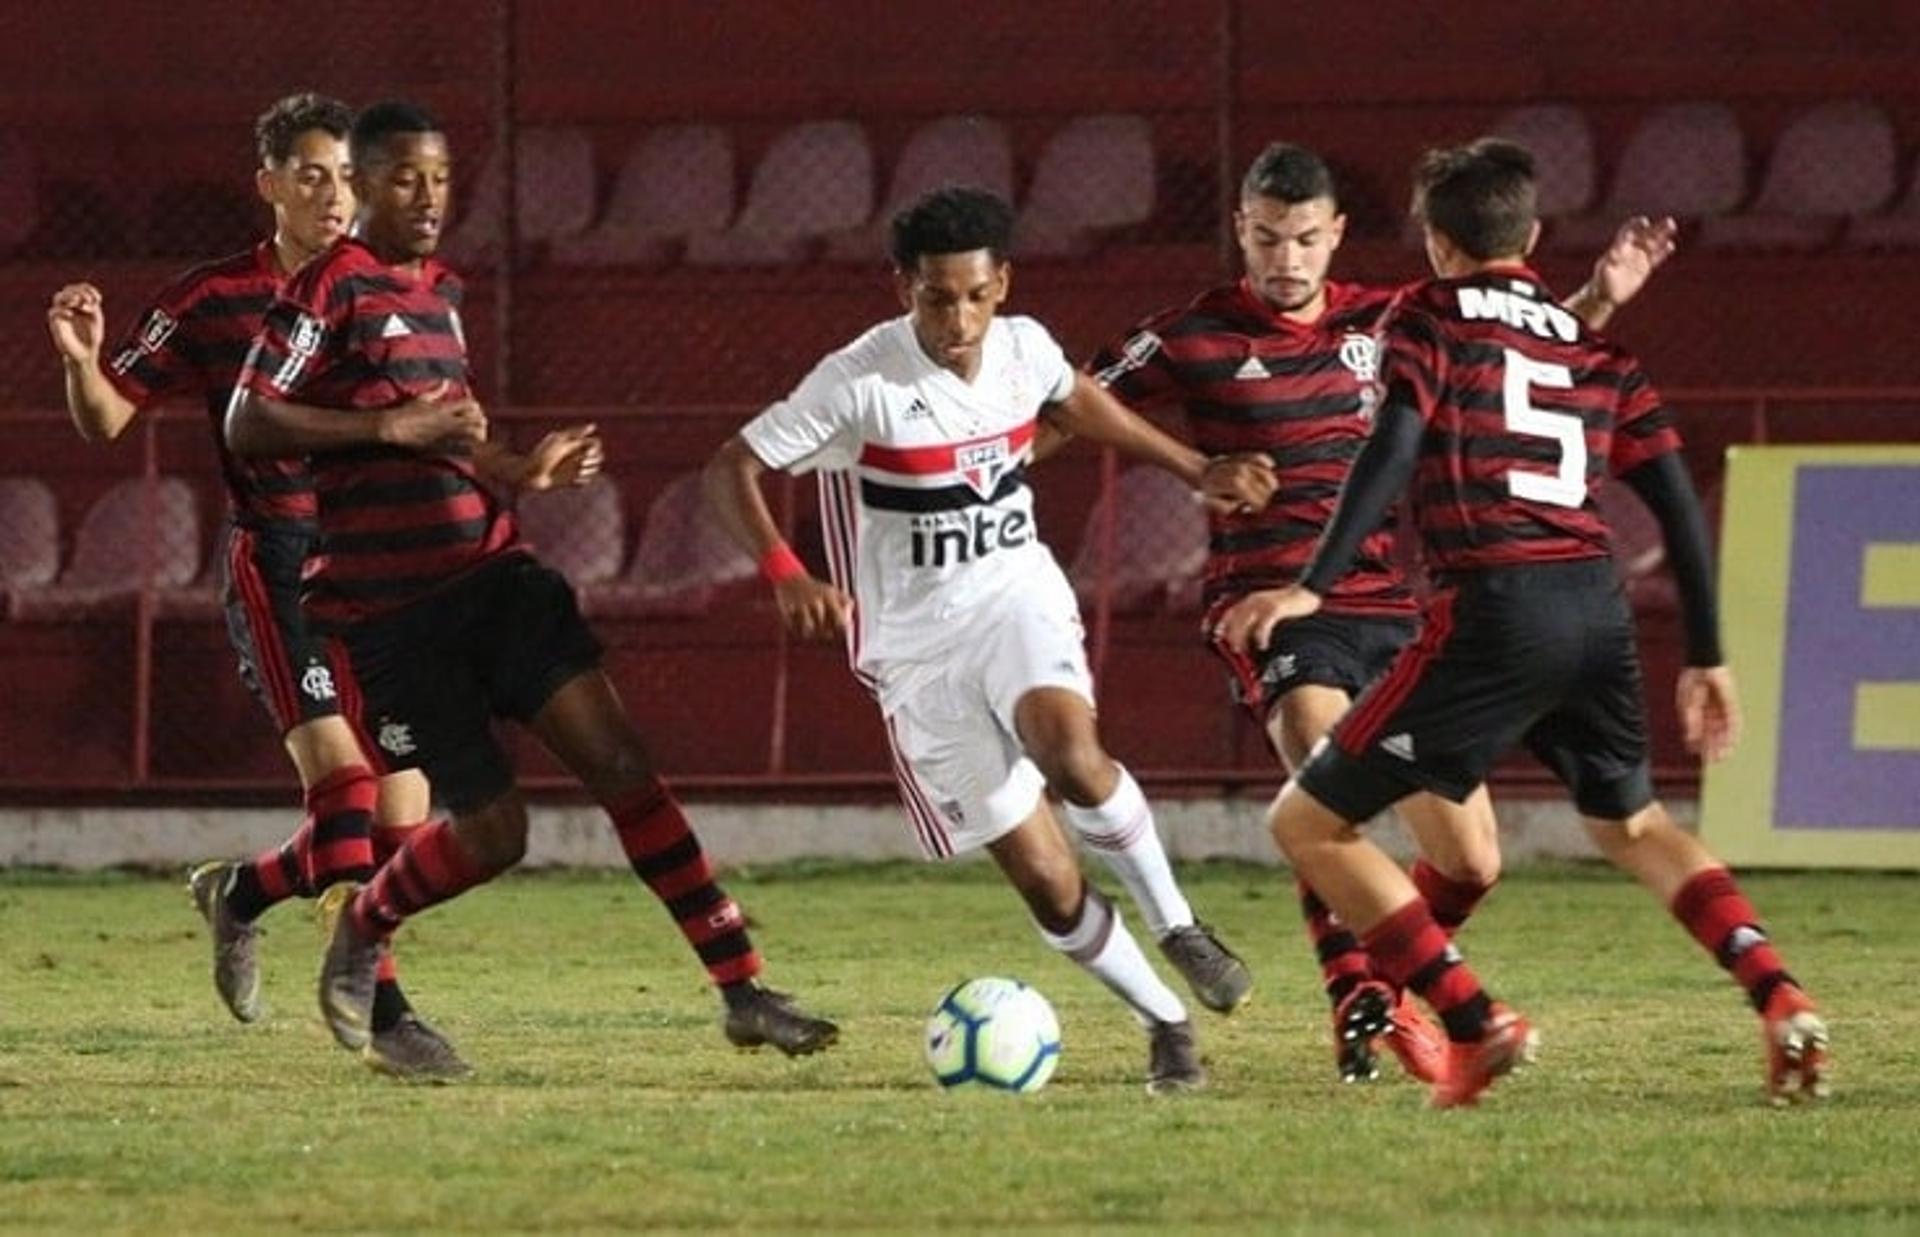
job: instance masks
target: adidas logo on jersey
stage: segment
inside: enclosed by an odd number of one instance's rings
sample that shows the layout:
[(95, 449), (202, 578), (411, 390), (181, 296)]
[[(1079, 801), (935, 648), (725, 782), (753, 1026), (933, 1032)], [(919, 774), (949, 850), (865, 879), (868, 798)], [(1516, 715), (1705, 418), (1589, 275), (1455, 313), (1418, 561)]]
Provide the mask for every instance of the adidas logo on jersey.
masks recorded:
[(413, 332), (404, 319), (396, 313), (390, 313), (381, 330), (381, 338), (389, 339), (411, 335)]
[(932, 410), (923, 398), (916, 396), (902, 414), (902, 420), (921, 419), (932, 416)]
[(1379, 745), (1382, 750), (1402, 760), (1412, 762), (1415, 758), (1414, 740), (1410, 733), (1401, 732), (1382, 739)]
[(1236, 380), (1249, 381), (1257, 381), (1269, 379), (1273, 376), (1257, 356), (1250, 355), (1236, 371), (1234, 376)]

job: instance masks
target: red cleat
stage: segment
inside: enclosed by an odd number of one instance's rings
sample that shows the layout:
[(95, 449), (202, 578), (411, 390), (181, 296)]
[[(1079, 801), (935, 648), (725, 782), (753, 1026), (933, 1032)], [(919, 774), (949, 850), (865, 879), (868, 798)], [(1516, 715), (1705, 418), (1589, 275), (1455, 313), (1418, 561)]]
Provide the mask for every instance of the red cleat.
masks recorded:
[(1811, 999), (1802, 990), (1789, 984), (1780, 986), (1771, 997), (1761, 1019), (1768, 1064), (1767, 1095), (1769, 1103), (1780, 1107), (1792, 1102), (1825, 1099), (1830, 1091), (1825, 1075), (1829, 1034), (1823, 1019), (1819, 1017)]
[(1469, 1042), (1448, 1042), (1448, 1070), (1443, 1078), (1433, 1084), (1429, 1104), (1434, 1108), (1472, 1107), (1494, 1081), (1533, 1058), (1537, 1037), (1525, 1017), (1501, 1005), (1495, 1005), (1482, 1039)]
[(1383, 1037), (1407, 1074), (1424, 1083), (1437, 1084), (1446, 1076), (1448, 1065), (1448, 1042), (1444, 1034), (1419, 1008), (1415, 1000), (1403, 992), (1393, 1012), (1391, 1029)]

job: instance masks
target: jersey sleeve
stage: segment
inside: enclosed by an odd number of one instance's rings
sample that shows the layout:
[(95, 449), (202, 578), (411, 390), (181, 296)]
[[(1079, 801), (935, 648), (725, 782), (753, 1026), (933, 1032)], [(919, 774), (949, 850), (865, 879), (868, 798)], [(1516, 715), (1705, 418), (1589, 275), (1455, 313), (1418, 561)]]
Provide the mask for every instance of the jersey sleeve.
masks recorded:
[(1122, 338), (1111, 342), (1096, 355), (1090, 366), (1092, 378), (1129, 406), (1141, 410), (1176, 392), (1178, 385), (1157, 326), (1157, 319), (1148, 319)]
[(785, 398), (771, 405), (742, 428), (741, 437), (761, 462), (770, 468), (800, 474), (815, 470), (851, 467), (859, 450), (859, 403), (856, 383), (837, 357), (827, 357)]
[(1415, 409), (1423, 424), (1432, 421), (1442, 386), (1444, 349), (1436, 325), (1431, 317), (1415, 309), (1403, 309), (1391, 314), (1383, 325), (1378, 352), (1378, 407), (1399, 405)]
[(326, 371), (332, 353), (344, 346), (352, 307), (351, 285), (328, 278), (326, 271), (309, 268), (290, 282), (268, 310), (235, 387), (271, 399), (297, 403), (318, 375)]
[(1645, 463), (1662, 455), (1678, 451), (1683, 446), (1672, 413), (1662, 396), (1635, 364), (1627, 372), (1621, 386), (1622, 399), (1619, 416), (1612, 435), (1609, 465), (1612, 476), (1623, 476)]
[(1077, 372), (1067, 360), (1063, 350), (1044, 325), (1031, 318), (1012, 318), (1008, 324), (1016, 336), (1020, 361), (1041, 392), (1042, 402), (1051, 403), (1065, 400), (1071, 394), (1077, 378)]
[(199, 390), (203, 382), (201, 362), (188, 323), (197, 303), (189, 283), (169, 286), (145, 309), (111, 355), (103, 374), (118, 393), (137, 407), (144, 408), (166, 397)]

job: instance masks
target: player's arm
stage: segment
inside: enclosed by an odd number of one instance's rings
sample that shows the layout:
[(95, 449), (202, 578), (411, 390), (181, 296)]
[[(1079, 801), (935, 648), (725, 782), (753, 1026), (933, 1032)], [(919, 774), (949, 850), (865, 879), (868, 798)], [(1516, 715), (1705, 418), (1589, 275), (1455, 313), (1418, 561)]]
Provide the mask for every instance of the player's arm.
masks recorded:
[(52, 341), (63, 363), (66, 404), (77, 431), (87, 442), (116, 439), (131, 421), (138, 408), (115, 388), (101, 368), (100, 356), (104, 335), (104, 299), (97, 287), (83, 282), (64, 286), (55, 293), (48, 308), (48, 326)]
[(1255, 510), (1266, 506), (1278, 484), (1269, 458), (1258, 453), (1211, 458), (1166, 433), (1122, 404), (1113, 394), (1087, 374), (1075, 372), (1072, 388), (1064, 399), (1046, 406), (1042, 419), (1064, 433), (1112, 447), (1127, 456), (1159, 467), (1179, 477), (1213, 503), (1227, 509)]
[(224, 432), (228, 448), (241, 457), (286, 458), (367, 446), (391, 446), (440, 453), (470, 449), (485, 440), (486, 420), (479, 404), (469, 396), (447, 396), (448, 384), (443, 382), (422, 396), (393, 407), (375, 410), (346, 410), (311, 406), (272, 396), (245, 384), (237, 386), (225, 417)]
[(1576, 314), (1590, 329), (1603, 330), (1615, 311), (1642, 290), (1653, 273), (1675, 250), (1678, 226), (1670, 216), (1655, 221), (1638, 215), (1623, 223), (1606, 250), (1596, 260), (1590, 280), (1564, 302), (1565, 308)]
[(545, 434), (529, 453), (521, 454), (505, 444), (489, 439), (473, 445), (473, 460), (477, 474), (490, 485), (517, 491), (528, 492), (589, 485), (600, 473), (604, 463), (604, 446), (597, 434), (597, 426), (589, 423)]
[(1221, 618), (1215, 629), (1216, 637), (1241, 652), (1267, 648), (1274, 628), (1280, 623), (1307, 616), (1318, 610), (1325, 595), (1350, 569), (1363, 540), (1379, 527), (1396, 498), (1405, 491), (1417, 464), (1425, 423), (1414, 405), (1391, 398), (1376, 416), (1374, 427), (1344, 483), (1334, 515), (1318, 541), (1313, 557), (1297, 583), (1285, 588), (1252, 592), (1235, 603)]
[(1712, 571), (1712, 558), (1706, 518), (1680, 454), (1669, 451), (1657, 455), (1625, 473), (1621, 479), (1634, 490), (1658, 521), (1681, 602), (1687, 661), (1676, 690), (1687, 747), (1711, 761), (1729, 754), (1738, 737), (1740, 719), (1733, 676), (1723, 659)]
[(845, 593), (812, 576), (783, 538), (767, 504), (760, 481), (767, 467), (741, 435), (732, 436), (710, 459), (703, 472), (703, 490), (707, 503), (730, 538), (756, 560), (762, 575), (772, 585), (783, 621), (793, 633), (803, 638), (823, 637), (844, 631), (852, 619), (852, 600)]

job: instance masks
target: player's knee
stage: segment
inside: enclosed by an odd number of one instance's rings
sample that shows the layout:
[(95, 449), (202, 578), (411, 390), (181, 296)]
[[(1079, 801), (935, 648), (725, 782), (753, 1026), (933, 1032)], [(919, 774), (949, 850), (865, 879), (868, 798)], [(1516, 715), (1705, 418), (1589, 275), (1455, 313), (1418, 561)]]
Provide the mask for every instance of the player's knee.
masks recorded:
[(1069, 802), (1082, 806), (1093, 806), (1105, 801), (1112, 793), (1117, 774), (1114, 762), (1092, 735), (1074, 737), (1056, 745), (1043, 753), (1036, 752), (1033, 757), (1051, 789)]
[(583, 783), (594, 797), (603, 803), (623, 798), (653, 784), (658, 776), (647, 751), (636, 743), (614, 742), (594, 754), (593, 760), (579, 772)]
[(481, 810), (458, 817), (455, 824), (461, 843), (477, 863), (493, 871), (503, 871), (520, 863), (526, 854), (528, 835), (528, 819), (523, 805), (514, 801), (497, 803)]

